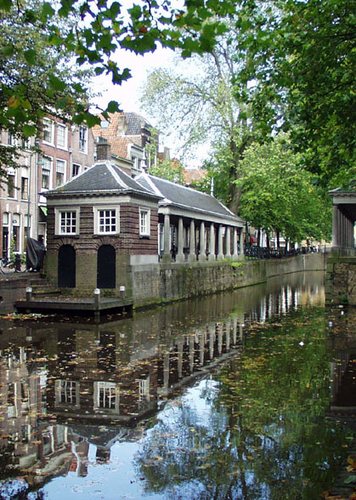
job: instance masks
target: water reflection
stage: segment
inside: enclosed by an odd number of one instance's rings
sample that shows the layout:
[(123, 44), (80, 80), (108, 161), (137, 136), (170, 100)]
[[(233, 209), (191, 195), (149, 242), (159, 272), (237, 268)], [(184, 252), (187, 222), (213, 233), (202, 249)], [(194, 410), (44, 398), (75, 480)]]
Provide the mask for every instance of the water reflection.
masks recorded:
[[(212, 404), (218, 383), (206, 380), (206, 373), (231, 358), (236, 363), (246, 340), (244, 333), (245, 325), (254, 322), (262, 323), (272, 317), (277, 317), (306, 304), (322, 305), (324, 301), (323, 275), (317, 273), (291, 275), (282, 283), (276, 280), (257, 287), (251, 287), (234, 292), (174, 304), (158, 310), (138, 313), (133, 319), (108, 321), (98, 324), (62, 322), (58, 323), (28, 322), (19, 325), (4, 321), (0, 322), (0, 372), (1, 382), (0, 405), (0, 435), (2, 498), (11, 489), (37, 488), (56, 476), (73, 474), (83, 478), (87, 476), (89, 464), (109, 464), (118, 443), (138, 442), (144, 435), (144, 424), (148, 417), (157, 413), (167, 399), (184, 385), (189, 386), (198, 378), (203, 379), (204, 405)], [(204, 432), (211, 436), (201, 445), (198, 435), (189, 435), (189, 457), (195, 456), (192, 477), (200, 470), (213, 467), (218, 463), (224, 435), (240, 425), (238, 417), (221, 428), (220, 415), (214, 424), (210, 423)], [(148, 477), (152, 472), (152, 460), (158, 463), (163, 439), (167, 481), (182, 471), (170, 471), (168, 457), (179, 452), (183, 437), (179, 436), (179, 446), (174, 446), (169, 436), (173, 432), (175, 441), (177, 429), (195, 426), (194, 422), (175, 422), (175, 430), (155, 428), (160, 437), (144, 456), (143, 473)], [(25, 482), (9, 481), (14, 475), (22, 477)], [(148, 482), (152, 493), (156, 479)], [(206, 456), (203, 462), (199, 457), (199, 452)], [(210, 481), (219, 481), (216, 473)], [(187, 415), (179, 415), (184, 420)], [(113, 498), (108, 494), (103, 498)]]

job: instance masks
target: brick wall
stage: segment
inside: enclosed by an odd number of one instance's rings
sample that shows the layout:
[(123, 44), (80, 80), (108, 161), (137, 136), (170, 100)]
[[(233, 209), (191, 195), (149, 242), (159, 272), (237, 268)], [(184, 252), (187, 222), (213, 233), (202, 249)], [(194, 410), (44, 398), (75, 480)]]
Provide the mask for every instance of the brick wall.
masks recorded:
[(130, 255), (144, 255), (157, 256), (158, 220), (157, 209), (151, 208), (150, 238), (142, 238), (139, 234), (139, 208), (145, 204), (120, 204), (120, 235), (94, 235), (94, 214), (92, 205), (84, 205), (80, 207), (80, 236), (63, 236), (55, 235), (55, 214), (53, 206), (48, 207), (48, 216), (47, 220), (48, 228), (46, 271), (49, 280), (56, 285), (58, 280), (57, 274), (58, 252), (60, 247), (65, 244), (72, 245), (76, 252), (76, 283), (79, 294), (91, 293), (96, 286), (97, 252), (100, 245), (112, 245), (116, 250), (116, 286), (125, 285), (128, 291), (130, 287), (130, 278), (129, 259)]

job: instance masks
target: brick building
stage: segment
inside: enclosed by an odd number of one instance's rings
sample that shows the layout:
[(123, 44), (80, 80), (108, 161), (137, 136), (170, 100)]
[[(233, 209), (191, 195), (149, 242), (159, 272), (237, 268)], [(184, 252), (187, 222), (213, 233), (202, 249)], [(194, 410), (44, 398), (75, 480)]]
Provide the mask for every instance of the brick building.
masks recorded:
[(97, 141), (99, 138), (107, 140), (111, 147), (111, 151), (113, 155), (121, 158), (127, 159), (132, 161), (132, 174), (135, 175), (141, 171), (141, 161), (146, 159), (148, 167), (153, 160), (150, 156), (148, 145), (157, 140), (152, 127), (144, 117), (136, 113), (130, 112), (122, 112), (109, 115), (109, 121), (103, 120), (100, 125), (93, 127), (93, 134)]
[(214, 260), (236, 257), (241, 253), (243, 221), (212, 196), (150, 175), (144, 172), (134, 178), (118, 166), (111, 158), (110, 149), (106, 143), (102, 143), (102, 149), (98, 143), (98, 161), (94, 166), (62, 186), (46, 193), (48, 212), (47, 276), (52, 283), (62, 288), (75, 289), (79, 293), (92, 293), (94, 288), (106, 289), (107, 294), (118, 295), (120, 287), (124, 286), (130, 295), (131, 289), (131, 274), (137, 267), (157, 265), (161, 262), (175, 262), (180, 263)]
[(43, 121), (41, 136), (35, 141), (33, 137), (25, 144), (18, 144), (18, 140), (5, 130), (0, 131), (0, 143), (5, 146), (22, 147), (22, 153), (18, 163), (18, 169), (7, 169), (8, 179), (0, 187), (0, 257), (10, 257), (11, 252), (24, 253), (26, 246), (26, 238), (27, 234), (36, 239), (41, 235), (46, 240), (46, 230), (47, 218), (46, 199), (42, 194), (48, 190), (54, 189), (85, 170), (94, 163), (95, 143), (92, 131), (85, 126), (72, 126), (51, 117), (46, 117)]

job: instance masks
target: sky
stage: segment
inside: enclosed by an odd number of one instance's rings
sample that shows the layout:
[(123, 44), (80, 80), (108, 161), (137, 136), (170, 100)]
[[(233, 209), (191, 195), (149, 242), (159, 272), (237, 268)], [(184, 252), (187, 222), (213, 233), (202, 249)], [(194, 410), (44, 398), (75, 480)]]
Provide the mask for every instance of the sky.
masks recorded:
[(94, 83), (95, 91), (100, 92), (103, 96), (96, 98), (95, 103), (103, 107), (111, 100), (118, 100), (124, 112), (133, 112), (142, 113), (139, 101), (140, 93), (140, 89), (145, 83), (148, 72), (153, 69), (159, 67), (168, 67), (172, 60), (174, 53), (168, 49), (159, 48), (153, 53), (148, 53), (142, 56), (123, 50), (119, 50), (116, 55), (115, 59), (119, 61), (120, 69), (129, 68), (131, 71), (132, 77), (121, 85), (113, 85), (110, 78), (102, 75), (96, 78)]

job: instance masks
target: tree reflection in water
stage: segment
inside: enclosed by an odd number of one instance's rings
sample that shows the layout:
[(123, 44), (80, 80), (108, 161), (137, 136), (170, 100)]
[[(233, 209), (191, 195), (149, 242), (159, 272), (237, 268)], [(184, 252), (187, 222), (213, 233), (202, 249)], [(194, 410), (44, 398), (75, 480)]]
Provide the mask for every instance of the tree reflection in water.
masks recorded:
[(198, 384), (183, 397), (168, 404), (155, 425), (148, 433), (137, 459), (138, 465), (146, 478), (148, 491), (167, 492), (174, 498), (258, 498), (318, 498), (324, 486), (329, 485), (337, 466), (345, 455), (349, 433), (334, 421), (324, 419), (330, 403), (330, 353), (325, 342), (326, 322), (324, 309), (297, 311), (281, 319), (264, 324), (251, 325), (241, 355), (233, 359), (220, 370)]

